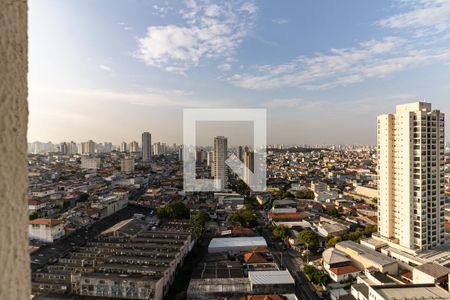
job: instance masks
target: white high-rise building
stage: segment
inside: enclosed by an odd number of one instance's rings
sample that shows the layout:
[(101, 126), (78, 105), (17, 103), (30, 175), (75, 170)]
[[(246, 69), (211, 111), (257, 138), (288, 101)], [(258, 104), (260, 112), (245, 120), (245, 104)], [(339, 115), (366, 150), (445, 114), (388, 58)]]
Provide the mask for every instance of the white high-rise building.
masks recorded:
[(134, 141), (133, 141), (129, 143), (129, 152), (131, 153), (135, 153), (139, 151), (138, 147), (139, 148), (138, 142)]
[(96, 145), (94, 141), (90, 140), (86, 142), (83, 142), (81, 147), (82, 149), (81, 153), (87, 155), (93, 155), (95, 152), (95, 147)]
[(254, 152), (252, 151), (246, 150), (243, 154), (243, 161), (245, 166), (243, 174), (244, 174), (244, 179), (247, 184), (251, 184), (255, 183), (250, 179), (252, 179), (251, 174), (250, 172), (254, 172)]
[(151, 146), (152, 148), (151, 139), (151, 135), (149, 132), (145, 132), (143, 133), (142, 134), (142, 160), (145, 161), (150, 161), (151, 157)]
[(214, 178), (220, 180), (220, 185), (218, 188), (222, 189), (222, 190), (226, 188), (227, 184), (227, 172), (225, 162), (227, 158), (227, 138), (223, 136), (218, 136), (214, 138)]
[(78, 148), (77, 144), (73, 141), (72, 141), (67, 145), (69, 145), (68, 148), (69, 154), (77, 154), (78, 152)]
[(122, 142), (120, 146), (120, 152), (127, 152), (127, 144), (126, 142)]
[(419, 251), (428, 249), (444, 243), (444, 215), (445, 193), (444, 164), (444, 114), (437, 110), (433, 110), (430, 103), (417, 102), (397, 106), (395, 114), (386, 114), (378, 117), (377, 139), (378, 149), (378, 198), (378, 236), (406, 250)]

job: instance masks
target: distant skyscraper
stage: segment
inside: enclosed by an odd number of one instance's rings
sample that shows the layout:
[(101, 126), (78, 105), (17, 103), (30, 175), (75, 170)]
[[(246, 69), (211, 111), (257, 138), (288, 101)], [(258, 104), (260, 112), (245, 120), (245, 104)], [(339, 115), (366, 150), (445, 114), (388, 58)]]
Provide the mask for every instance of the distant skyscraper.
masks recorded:
[(240, 146), (238, 148), (238, 157), (242, 162), (243, 160), (243, 156), (244, 158), (243, 153), (244, 153), (243, 148), (244, 147)]
[(68, 148), (68, 144), (66, 142), (62, 142), (60, 145), (60, 153), (64, 155), (67, 155), (69, 152)]
[(377, 139), (378, 149), (378, 171), (379, 181), (378, 222), (379, 236), (394, 244), (413, 251), (425, 250), (444, 243), (444, 216), (445, 194), (444, 163), (444, 114), (437, 110), (433, 110), (430, 103), (417, 102), (397, 106), (395, 114), (386, 114), (378, 117)]
[(178, 150), (178, 157), (181, 162), (183, 159), (183, 147), (180, 147)]
[(82, 144), (82, 149), (81, 153), (87, 155), (93, 155), (95, 152), (95, 148), (96, 144), (92, 140), (88, 140), (90, 141), (84, 142)]
[(76, 154), (78, 153), (78, 149), (77, 144), (73, 141), (72, 141), (68, 144), (68, 148), (69, 154), (74, 155), (72, 154)]
[(126, 142), (122, 142), (120, 146), (120, 152), (127, 152), (127, 144)]
[(151, 157), (151, 135), (149, 132), (146, 132), (142, 133), (142, 160), (145, 161), (150, 161)]
[(138, 142), (134, 141), (130, 143), (129, 146), (129, 152), (131, 153), (135, 153), (139, 151), (139, 147)]
[(214, 151), (208, 151), (207, 156), (207, 166), (210, 167), (214, 164)]
[(196, 160), (198, 163), (202, 163), (206, 161), (207, 159), (207, 152), (205, 150), (201, 149), (196, 151)]
[(220, 189), (225, 189), (227, 185), (227, 174), (225, 162), (227, 158), (227, 138), (222, 136), (218, 136), (214, 138), (214, 178), (220, 180)]
[(244, 164), (247, 168), (244, 169), (244, 176), (245, 182), (247, 182), (249, 184), (253, 184), (253, 182), (251, 180), (250, 171), (253, 172), (254, 172), (254, 152), (248, 150), (244, 152), (243, 159)]

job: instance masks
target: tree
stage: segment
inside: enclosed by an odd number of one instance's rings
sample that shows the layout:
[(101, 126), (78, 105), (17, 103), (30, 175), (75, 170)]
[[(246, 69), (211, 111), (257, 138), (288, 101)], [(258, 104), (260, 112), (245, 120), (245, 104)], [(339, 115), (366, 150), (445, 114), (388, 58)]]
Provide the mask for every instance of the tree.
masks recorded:
[(325, 286), (329, 284), (331, 282), (331, 278), (324, 272), (314, 267), (309, 265), (305, 265), (303, 271), (309, 278), (312, 283), (316, 284), (320, 284)]
[(189, 218), (189, 209), (180, 201), (171, 201), (163, 207), (158, 208), (157, 213), (158, 218), (165, 219), (163, 218), (172, 219), (178, 219)]
[(231, 214), (227, 217), (227, 222), (233, 226), (243, 226), (247, 227), (256, 225), (256, 219), (253, 210), (251, 206), (247, 206), (244, 208), (236, 211)]
[(333, 207), (331, 210), (330, 208), (329, 215), (335, 217), (339, 217), (339, 213), (337, 209), (338, 208)]
[(375, 225), (371, 225), (366, 227), (365, 228), (363, 231), (363, 235), (366, 237), (371, 237), (374, 232), (377, 232), (377, 226)]
[(209, 216), (207, 213), (203, 212), (198, 212), (195, 216), (191, 218), (190, 223), (190, 224), (192, 227), (194, 234), (196, 238), (200, 238), (202, 235), (203, 234), (206, 222), (209, 221)]
[(276, 226), (273, 231), (273, 236), (277, 238), (281, 238), (283, 239), (285, 238), (287, 234), (286, 229), (284, 226)]
[(304, 190), (296, 193), (296, 198), (301, 199), (315, 199), (315, 195), (313, 191), (309, 190)]
[(338, 243), (342, 241), (342, 238), (340, 237), (330, 237), (327, 242), (327, 246), (329, 247), (333, 247)]
[(30, 214), (29, 219), (32, 220), (36, 219), (40, 216), (39, 215), (37, 211), (34, 211)]
[(313, 247), (315, 247), (318, 243), (318, 239), (317, 235), (313, 232), (309, 230), (304, 230), (300, 232), (298, 236), (298, 241), (302, 244), (308, 245), (307, 246), (308, 248)]

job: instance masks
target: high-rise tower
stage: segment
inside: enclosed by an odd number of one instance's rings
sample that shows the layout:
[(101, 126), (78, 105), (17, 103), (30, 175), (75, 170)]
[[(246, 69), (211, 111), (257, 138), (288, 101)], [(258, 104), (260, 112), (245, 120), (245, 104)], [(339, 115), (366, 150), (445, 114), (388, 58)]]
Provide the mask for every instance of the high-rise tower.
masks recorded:
[(150, 161), (151, 157), (151, 135), (149, 132), (146, 132), (142, 133), (142, 160), (145, 161)]
[(227, 138), (223, 136), (218, 136), (214, 138), (214, 178), (220, 180), (220, 188), (225, 189), (227, 182), (227, 174), (225, 162), (227, 158)]
[(444, 114), (437, 110), (433, 110), (430, 103), (417, 102), (397, 106), (395, 114), (386, 114), (378, 117), (377, 137), (378, 151), (378, 197), (378, 235), (387, 240), (404, 248), (416, 251), (425, 250), (444, 243), (444, 215), (445, 193), (444, 164)]

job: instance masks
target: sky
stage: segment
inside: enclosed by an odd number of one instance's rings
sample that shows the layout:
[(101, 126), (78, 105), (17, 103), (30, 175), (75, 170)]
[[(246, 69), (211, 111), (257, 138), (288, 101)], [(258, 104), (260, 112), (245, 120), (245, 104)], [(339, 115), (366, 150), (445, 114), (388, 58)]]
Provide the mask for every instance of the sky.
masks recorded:
[[(450, 113), (450, 0), (345, 1), (324, 0), (320, 1), (264, 1), (242, 0), (219, 1), (83, 0), (29, 0), (29, 141), (110, 141), (117, 144), (123, 141), (139, 140), (143, 131), (151, 132), (153, 141), (182, 143), (182, 112), (184, 108), (267, 108), (267, 141), (271, 144), (376, 144), (376, 115), (395, 112), (395, 104), (426, 100), (445, 113)], [(249, 130), (236, 130), (231, 126), (235, 142), (244, 144)], [(217, 132), (217, 125), (210, 131), (204, 125), (205, 137)], [(445, 124), (449, 129), (450, 117)]]

